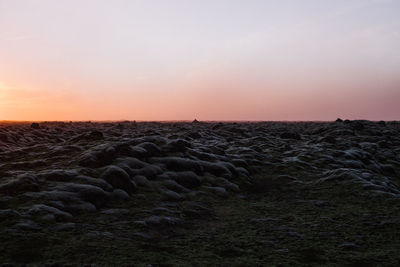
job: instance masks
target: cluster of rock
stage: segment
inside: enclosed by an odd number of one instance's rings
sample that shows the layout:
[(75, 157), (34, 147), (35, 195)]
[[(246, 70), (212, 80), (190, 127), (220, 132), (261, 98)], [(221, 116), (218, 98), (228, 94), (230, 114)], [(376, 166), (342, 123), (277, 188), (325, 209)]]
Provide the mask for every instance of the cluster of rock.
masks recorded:
[[(82, 214), (99, 212), (110, 215), (129, 213), (129, 209), (112, 209), (112, 202), (127, 202), (133, 198), (158, 200), (148, 216), (134, 222), (145, 227), (156, 227), (162, 225), (173, 226), (185, 223), (181, 216), (208, 216), (213, 210), (199, 201), (204, 196), (223, 198), (243, 194), (244, 187), (254, 185), (253, 175), (262, 176), (267, 187), (303, 186), (316, 187), (326, 184), (345, 186), (353, 186), (358, 193), (400, 198), (399, 176), (397, 172), (400, 167), (400, 124), (395, 122), (339, 121), (332, 123), (283, 123), (277, 122), (243, 123), (148, 123), (125, 122), (117, 123), (53, 123), (4, 125), (0, 129), (0, 222), (4, 223), (9, 231), (30, 230), (39, 230), (45, 227), (63, 231), (75, 228), (74, 217)], [(146, 233), (140, 232), (138, 236), (146, 238)], [(176, 203), (181, 203), (178, 210)]]

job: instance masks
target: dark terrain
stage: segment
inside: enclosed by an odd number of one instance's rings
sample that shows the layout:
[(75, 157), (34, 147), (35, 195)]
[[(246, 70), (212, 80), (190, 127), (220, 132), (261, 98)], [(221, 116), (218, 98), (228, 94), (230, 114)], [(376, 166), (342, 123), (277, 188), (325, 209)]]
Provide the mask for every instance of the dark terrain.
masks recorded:
[(292, 123), (269, 122), (249, 123), (168, 123), (146, 122), (95, 123), (87, 122), (0, 123), (0, 263), (56, 266), (93, 264), (103, 266), (375, 266), (400, 266), (400, 122), (342, 121), (329, 123), (306, 122)]

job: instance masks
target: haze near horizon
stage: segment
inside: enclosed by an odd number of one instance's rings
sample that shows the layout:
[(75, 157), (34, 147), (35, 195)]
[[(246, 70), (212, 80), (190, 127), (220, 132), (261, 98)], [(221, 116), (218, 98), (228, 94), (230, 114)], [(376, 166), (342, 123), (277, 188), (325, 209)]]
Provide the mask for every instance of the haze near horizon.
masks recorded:
[(221, 0), (213, 1), (97, 0), (70, 1), (32, 0), (0, 0), (0, 120), (191, 120), (195, 118), (203, 120), (333, 120), (339, 117), (345, 119), (400, 120), (400, 1), (393, 0), (277, 1), (233, 1)]

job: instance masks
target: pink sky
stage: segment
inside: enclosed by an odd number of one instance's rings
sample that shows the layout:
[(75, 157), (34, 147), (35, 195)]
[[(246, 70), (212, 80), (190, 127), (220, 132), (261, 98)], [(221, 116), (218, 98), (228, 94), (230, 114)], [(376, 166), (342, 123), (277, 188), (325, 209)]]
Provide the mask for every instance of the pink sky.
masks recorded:
[(400, 2), (387, 0), (289, 1), (226, 0), (208, 1), (140, 1), (102, 1), (0, 0), (0, 120), (191, 120), (195, 118), (202, 120), (333, 120), (338, 117), (351, 119), (400, 120), (400, 16)]

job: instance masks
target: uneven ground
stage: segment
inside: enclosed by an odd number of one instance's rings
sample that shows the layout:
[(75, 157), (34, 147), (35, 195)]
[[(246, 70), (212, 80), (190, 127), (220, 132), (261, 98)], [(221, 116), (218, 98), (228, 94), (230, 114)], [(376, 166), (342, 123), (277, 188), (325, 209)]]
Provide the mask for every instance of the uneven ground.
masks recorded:
[(280, 123), (276, 122), (250, 123), (138, 123), (132, 122), (110, 123), (61, 123), (20, 124), (0, 123), (0, 262), (15, 265), (82, 265), (86, 264), (124, 266), (400, 266), (400, 122), (338, 121), (330, 123)]

